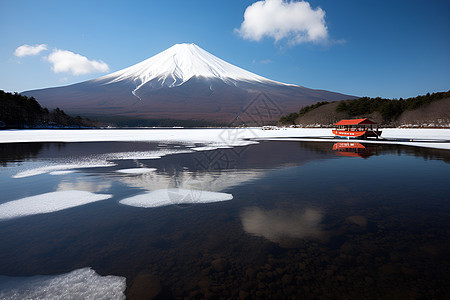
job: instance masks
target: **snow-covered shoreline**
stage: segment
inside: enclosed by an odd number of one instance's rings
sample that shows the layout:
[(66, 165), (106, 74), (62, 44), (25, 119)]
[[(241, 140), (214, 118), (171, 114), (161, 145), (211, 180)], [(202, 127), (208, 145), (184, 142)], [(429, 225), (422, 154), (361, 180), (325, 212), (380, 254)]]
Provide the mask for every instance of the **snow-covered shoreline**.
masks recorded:
[[(271, 130), (265, 130), (259, 128), (224, 128), (202, 129), (105, 129), (61, 130), (42, 129), (34, 130), (8, 130), (0, 131), (0, 143), (52, 142), (117, 142), (121, 141), (140, 142), (161, 142), (193, 144), (202, 144), (214, 148), (242, 146), (251, 144), (258, 140), (267, 140), (293, 138), (333, 138), (332, 128), (278, 128)], [(450, 149), (450, 129), (405, 129), (389, 128), (383, 130), (382, 137), (386, 139), (397, 139), (399, 144), (405, 144), (413, 146), (427, 147), (445, 149)]]

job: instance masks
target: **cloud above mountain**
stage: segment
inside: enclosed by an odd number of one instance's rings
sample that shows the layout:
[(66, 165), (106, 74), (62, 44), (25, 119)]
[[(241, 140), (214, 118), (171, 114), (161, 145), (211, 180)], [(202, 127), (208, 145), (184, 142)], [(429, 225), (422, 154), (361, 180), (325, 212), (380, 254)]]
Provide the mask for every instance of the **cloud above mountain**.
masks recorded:
[(244, 18), (240, 28), (234, 30), (243, 38), (252, 41), (259, 41), (266, 37), (272, 38), (277, 42), (284, 40), (290, 45), (295, 45), (308, 42), (319, 43), (327, 42), (329, 36), (325, 20), (325, 11), (320, 8), (313, 9), (309, 3), (305, 1), (300, 2), (279, 0), (266, 0), (256, 2), (245, 9)]
[[(93, 73), (105, 72), (109, 71), (109, 66), (101, 60), (91, 60), (84, 56), (68, 50), (64, 50), (55, 48), (48, 56), (41, 55), (43, 59), (51, 63), (53, 72), (58, 73), (70, 73), (73, 75), (81, 75)], [(15, 49), (14, 54), (16, 57), (35, 56), (40, 54), (44, 51), (48, 50), (48, 44), (37, 44), (32, 46), (25, 43), (24, 45), (20, 46)]]
[(109, 66), (104, 62), (100, 60), (90, 60), (86, 57), (67, 50), (56, 49), (46, 58), (52, 65), (52, 70), (56, 73), (61, 73), (65, 72), (70, 73), (73, 75), (80, 75), (99, 72), (105, 72), (109, 71)]
[(14, 55), (17, 57), (22, 57), (26, 56), (37, 55), (41, 53), (42, 51), (47, 50), (47, 45), (45, 44), (40, 44), (32, 46), (27, 44), (23, 44), (25, 45), (20, 46), (14, 51)]

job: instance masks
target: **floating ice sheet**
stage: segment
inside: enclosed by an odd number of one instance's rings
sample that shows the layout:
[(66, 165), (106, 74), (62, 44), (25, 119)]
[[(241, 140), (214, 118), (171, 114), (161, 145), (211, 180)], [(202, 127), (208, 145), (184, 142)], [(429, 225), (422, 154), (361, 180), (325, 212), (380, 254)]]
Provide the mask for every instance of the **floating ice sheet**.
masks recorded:
[(226, 201), (234, 198), (231, 194), (199, 190), (174, 188), (172, 189), (163, 189), (157, 190), (127, 198), (120, 201), (121, 204), (138, 207), (151, 208), (172, 205), (206, 203)]
[(52, 175), (65, 175), (70, 174), (76, 172), (73, 170), (63, 170), (59, 171), (53, 171), (48, 174)]
[(100, 276), (95, 271), (90, 268), (82, 268), (65, 274), (57, 275), (41, 275), (30, 277), (12, 277), (0, 276), (0, 299), (10, 299), (14, 300), (31, 299), (94, 299), (99, 300), (120, 299), (125, 299), (126, 278), (117, 276)]
[[(104, 167), (108, 167), (113, 166), (116, 164), (104, 161), (102, 162), (84, 162), (67, 164), (53, 165), (45, 166), (31, 169), (20, 172), (12, 176), (14, 178), (21, 178), (38, 175), (48, 173), (53, 173), (52, 176), (56, 172), (63, 171), (67, 171), (71, 169), (91, 168)], [(61, 175), (57, 173), (56, 175)]]
[(85, 191), (77, 191), (73, 190), (71, 191), (64, 191), (52, 192), (29, 197), (0, 204), (0, 221), (20, 217), (54, 212), (103, 200), (109, 199), (113, 195), (105, 194), (96, 194)]
[(129, 159), (127, 160), (150, 159), (159, 159), (163, 157), (168, 155), (177, 154), (191, 153), (194, 151), (187, 149), (158, 149), (160, 150), (144, 151), (140, 151), (118, 152), (114, 152), (106, 154), (99, 156), (99, 159), (110, 160), (124, 160)]
[(124, 169), (118, 170), (116, 172), (120, 173), (129, 174), (143, 174), (155, 171), (158, 170), (155, 168), (132, 168), (128, 169)]

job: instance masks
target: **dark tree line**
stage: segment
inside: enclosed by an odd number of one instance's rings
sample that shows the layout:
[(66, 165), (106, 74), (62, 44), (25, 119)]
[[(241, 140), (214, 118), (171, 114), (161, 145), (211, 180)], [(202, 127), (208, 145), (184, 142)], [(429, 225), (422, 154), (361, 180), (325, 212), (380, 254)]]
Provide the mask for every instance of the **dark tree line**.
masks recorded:
[(56, 127), (95, 127), (97, 124), (93, 121), (79, 117), (72, 117), (66, 114), (64, 111), (57, 108), (52, 111), (50, 111), (46, 108), (41, 107), (34, 97), (29, 97), (23, 96), (17, 93), (11, 93), (0, 90), (0, 128), (26, 128), (55, 126)]
[(335, 110), (338, 112), (346, 112), (350, 116), (361, 116), (370, 114), (374, 112), (379, 112), (381, 115), (385, 123), (393, 121), (399, 117), (404, 111), (417, 109), (427, 105), (437, 100), (450, 97), (450, 91), (446, 92), (442, 92), (424, 95), (406, 99), (384, 99), (379, 97), (375, 98), (363, 97), (358, 99), (341, 101)]
[[(388, 123), (397, 119), (404, 111), (417, 109), (427, 105), (437, 100), (450, 97), (450, 91), (430, 94), (431, 93), (406, 99), (387, 99), (379, 97), (375, 98), (364, 97), (352, 100), (340, 100), (335, 112), (346, 112), (350, 117), (354, 117), (368, 115), (374, 112), (378, 112), (381, 114), (384, 123)], [(295, 124), (297, 118), (323, 105), (328, 104), (329, 103), (325, 101), (304, 107), (297, 113), (292, 113), (286, 116), (280, 118), (280, 123), (285, 124)]]

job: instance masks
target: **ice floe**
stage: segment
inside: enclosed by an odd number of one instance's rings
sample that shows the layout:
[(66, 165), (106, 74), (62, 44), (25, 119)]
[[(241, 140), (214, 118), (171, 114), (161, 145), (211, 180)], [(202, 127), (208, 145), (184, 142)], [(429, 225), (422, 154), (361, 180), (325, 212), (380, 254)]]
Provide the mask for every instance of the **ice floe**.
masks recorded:
[(199, 190), (174, 188), (170, 189), (163, 189), (157, 190), (127, 198), (120, 201), (121, 204), (138, 207), (147, 208), (151, 208), (172, 205), (192, 204), (218, 202), (230, 200), (234, 199), (231, 194)]
[(124, 292), (126, 288), (126, 278), (118, 276), (101, 276), (90, 268), (81, 268), (68, 273), (59, 275), (41, 275), (29, 277), (12, 277), (0, 276), (0, 299), (22, 300), (23, 299), (73, 299), (120, 300), (125, 299)]
[(84, 191), (71, 190), (73, 191), (61, 191), (46, 193), (7, 202), (0, 205), (0, 221), (20, 217), (54, 212), (99, 201), (108, 199), (112, 197), (112, 195), (106, 194), (96, 194)]
[[(105, 162), (84, 162), (64, 164), (53, 165), (49, 165), (22, 171), (11, 177), (16, 178), (21, 178), (39, 175), (47, 173), (54, 173), (51, 175), (55, 175), (54, 172), (61, 171), (67, 171), (71, 169), (94, 168), (115, 166), (114, 163), (103, 161)], [(57, 173), (56, 173), (56, 175), (62, 175)]]
[(73, 170), (63, 170), (59, 171), (53, 171), (48, 174), (52, 175), (65, 175), (70, 174), (76, 172)]
[(159, 159), (165, 156), (173, 154), (177, 154), (192, 153), (194, 150), (186, 149), (157, 149), (159, 150), (143, 151), (116, 152), (108, 153), (97, 157), (97, 159), (110, 160), (124, 160), (129, 159), (127, 160), (148, 159)]
[(128, 169), (124, 169), (118, 170), (116, 172), (120, 173), (129, 174), (143, 174), (155, 171), (158, 170), (155, 168), (132, 168)]

